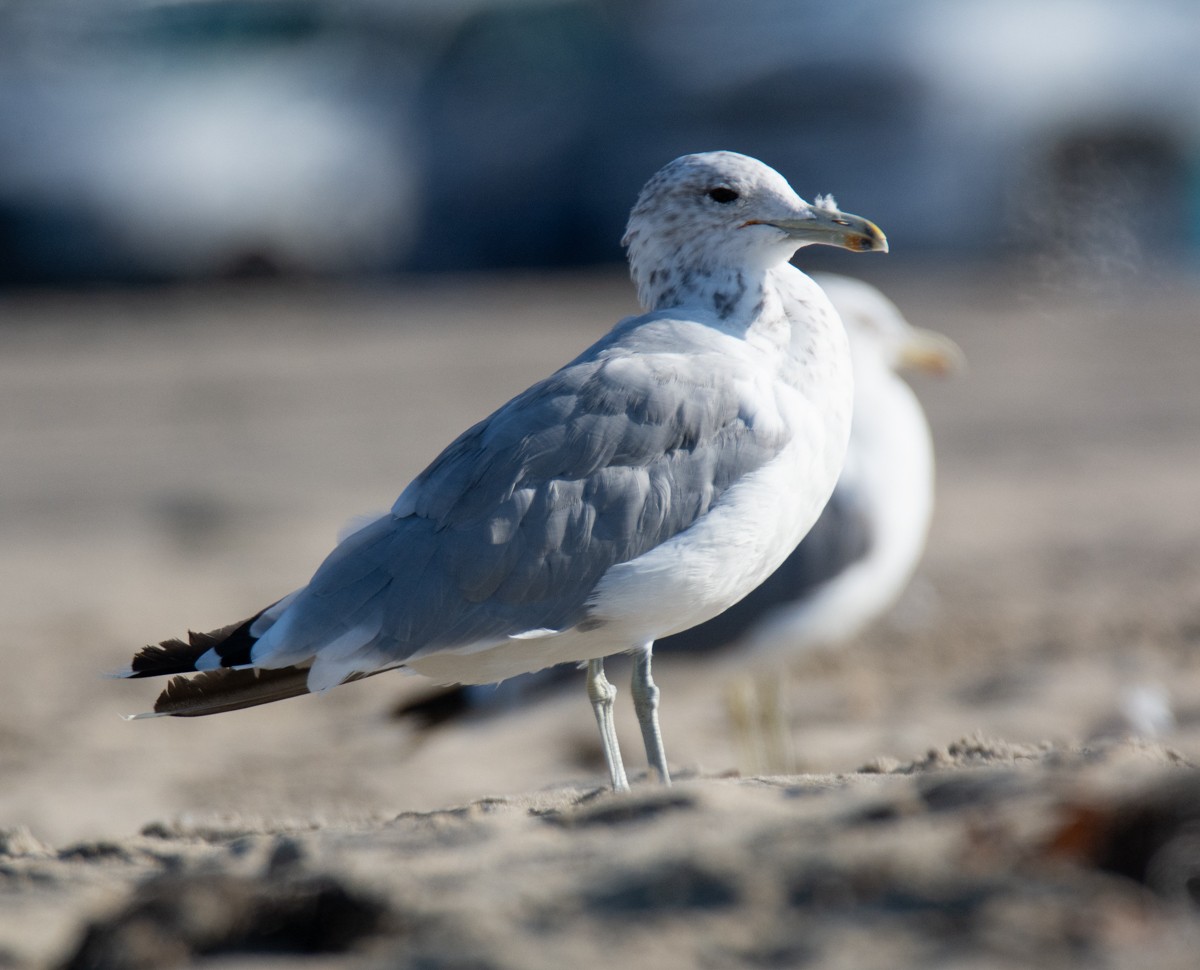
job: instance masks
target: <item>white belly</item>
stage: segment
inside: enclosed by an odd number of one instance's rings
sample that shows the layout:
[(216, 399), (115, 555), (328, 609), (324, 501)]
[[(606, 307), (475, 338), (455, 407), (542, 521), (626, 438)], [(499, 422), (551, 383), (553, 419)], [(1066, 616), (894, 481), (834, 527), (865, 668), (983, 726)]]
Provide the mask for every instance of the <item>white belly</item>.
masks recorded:
[(841, 482), (862, 506), (862, 514), (870, 524), (871, 540), (867, 554), (797, 603), (773, 610), (749, 633), (746, 653), (766, 655), (842, 642), (856, 635), (893, 605), (908, 583), (923, 553), (932, 512), (933, 492), (933, 451), (929, 428), (915, 395), (901, 379), (889, 373), (870, 382), (877, 390), (868, 397), (860, 396), (852, 430), (851, 451)]

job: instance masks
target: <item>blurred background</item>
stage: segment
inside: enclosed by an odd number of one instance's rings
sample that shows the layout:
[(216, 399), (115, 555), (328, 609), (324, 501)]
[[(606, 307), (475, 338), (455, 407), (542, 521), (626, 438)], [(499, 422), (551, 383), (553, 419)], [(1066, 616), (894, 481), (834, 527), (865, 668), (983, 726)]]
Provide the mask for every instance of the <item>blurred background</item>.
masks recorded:
[[(0, 825), (28, 824), (48, 839), (136, 829), (149, 819), (183, 811), (386, 812), (602, 775), (584, 692), (508, 721), (414, 738), (388, 716), (410, 681), (398, 676), (222, 718), (123, 723), (116, 714), (148, 709), (159, 685), (102, 680), (143, 643), (243, 618), (306, 580), (350, 515), (384, 508), (456, 433), (575, 354), (636, 306), (618, 240), (642, 182), (677, 154), (726, 147), (763, 158), (808, 198), (826, 192), (887, 231), (888, 257), (806, 248), (797, 263), (870, 278), (918, 325), (944, 331), (964, 347), (970, 369), (956, 381), (918, 383), (938, 452), (938, 497), (925, 565), (891, 620), (839, 654), (798, 659), (783, 715), (803, 770), (847, 771), (878, 757), (906, 760), (976, 729), (1015, 741), (1082, 740), (1106, 731), (1161, 734), (1200, 759), (1200, 288), (1200, 15), (1193, 0), (838, 0), (562, 0), (0, 0), (0, 654)], [(721, 676), (669, 663), (659, 673), (669, 754), (683, 768), (742, 769), (721, 709)], [(624, 689), (619, 722), (631, 769), (640, 767), (640, 745)]]
[[(398, 675), (221, 717), (124, 722), (117, 715), (149, 710), (160, 684), (105, 679), (145, 643), (242, 619), (307, 580), (351, 515), (382, 509), (461, 430), (561, 364), (637, 308), (618, 241), (640, 185), (675, 155), (724, 147), (763, 158), (808, 199), (826, 192), (888, 233), (889, 256), (805, 248), (797, 265), (862, 276), (879, 285), (913, 324), (947, 333), (964, 348), (969, 368), (953, 381), (916, 380), (937, 450), (937, 496), (926, 555), (910, 590), (885, 620), (840, 649), (799, 654), (776, 678), (783, 697), (771, 711), (748, 711), (788, 737), (795, 771), (889, 770), (974, 733), (1015, 743), (1078, 746), (1113, 737), (1151, 738), (1200, 763), (1200, 10), (1195, 0), (7, 0), (0, 0), (0, 727), (0, 858), (23, 826), (55, 846), (96, 838), (94, 876), (6, 875), (0, 912), (0, 965), (54, 966), (95, 906), (113, 898), (109, 859), (126, 858), (116, 840), (159, 820), (365, 820), (605, 778), (583, 684), (542, 704), (421, 734), (392, 714), (430, 685)], [(737, 741), (725, 691), (737, 671), (666, 656), (655, 661), (667, 750), (678, 775), (759, 771)], [(626, 680), (617, 678), (618, 732), (635, 787), (646, 782)], [(1121, 917), (1131, 947), (1160, 929)]]
[(625, 214), (647, 175), (678, 154), (727, 146), (764, 159), (788, 175), (803, 197), (833, 191), (847, 211), (867, 213), (888, 231), (896, 259), (977, 260), (1037, 251), (1043, 271), (1112, 276), (1161, 262), (1196, 264), (1200, 241), (1200, 24), (1190, 0), (918, 0), (914, 2), (782, 0), (336, 0), (6, 0), (0, 4), (0, 284), (167, 281), (266, 275), (375, 276), (406, 272), (617, 263)]

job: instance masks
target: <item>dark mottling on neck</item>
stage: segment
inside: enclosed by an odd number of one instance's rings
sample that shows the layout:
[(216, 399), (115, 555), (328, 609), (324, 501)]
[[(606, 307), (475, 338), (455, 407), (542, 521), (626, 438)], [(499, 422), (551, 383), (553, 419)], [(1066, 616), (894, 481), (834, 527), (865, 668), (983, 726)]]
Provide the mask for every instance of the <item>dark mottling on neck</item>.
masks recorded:
[(746, 289), (744, 275), (738, 272), (734, 285), (729, 290), (715, 290), (712, 296), (713, 305), (720, 319), (726, 320), (735, 313), (745, 295)]

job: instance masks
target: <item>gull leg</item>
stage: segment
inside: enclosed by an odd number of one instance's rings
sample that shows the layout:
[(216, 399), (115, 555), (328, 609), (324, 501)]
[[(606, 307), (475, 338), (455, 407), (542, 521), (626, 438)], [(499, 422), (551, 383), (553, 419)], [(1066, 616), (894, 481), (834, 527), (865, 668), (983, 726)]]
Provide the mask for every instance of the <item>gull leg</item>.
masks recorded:
[(613, 705), (617, 690), (607, 679), (604, 672), (603, 659), (588, 660), (587, 692), (593, 708), (600, 731), (603, 750), (610, 776), (613, 791), (629, 791), (629, 785), (623, 765), (615, 729), (613, 714)]
[(632, 699), (641, 730), (648, 760), (650, 764), (657, 772), (663, 784), (670, 785), (670, 777), (658, 719), (659, 689), (651, 678), (651, 664), (652, 644), (647, 644), (644, 648), (635, 652), (631, 686)]
[(757, 693), (752, 678), (740, 673), (731, 677), (726, 686), (725, 697), (727, 711), (739, 752), (739, 769), (742, 773), (753, 776), (765, 773), (767, 760), (762, 741), (761, 733), (758, 729), (759, 722)]
[(742, 771), (752, 775), (769, 774), (787, 774), (796, 772), (796, 759), (787, 723), (785, 702), (783, 694), (783, 671), (767, 676), (739, 675), (731, 680), (726, 693), (727, 710), (740, 751)]
[(778, 671), (775, 675), (759, 674), (755, 691), (759, 701), (759, 719), (766, 756), (766, 769), (774, 774), (791, 774), (797, 770), (796, 759), (787, 722), (787, 707), (784, 694), (785, 671)]

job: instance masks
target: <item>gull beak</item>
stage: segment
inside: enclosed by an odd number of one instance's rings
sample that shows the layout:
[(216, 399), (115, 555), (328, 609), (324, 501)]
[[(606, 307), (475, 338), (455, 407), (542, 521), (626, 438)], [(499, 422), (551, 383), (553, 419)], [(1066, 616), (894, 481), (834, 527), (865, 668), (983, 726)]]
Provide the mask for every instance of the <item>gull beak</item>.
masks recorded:
[(945, 376), (962, 370), (966, 363), (965, 355), (955, 342), (942, 334), (922, 328), (912, 328), (899, 350), (898, 367), (902, 369), (916, 370), (936, 376)]
[(858, 252), (888, 252), (888, 244), (885, 235), (875, 224), (862, 217), (821, 206), (811, 206), (807, 217), (798, 219), (754, 220), (745, 224), (766, 224), (782, 230), (792, 238), (804, 244), (820, 244), (836, 246)]

